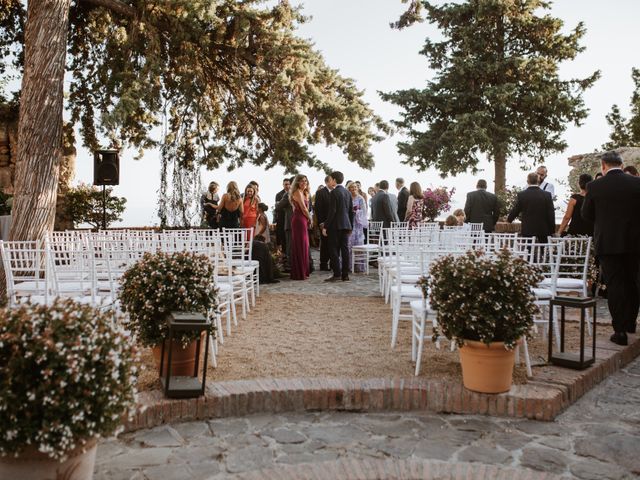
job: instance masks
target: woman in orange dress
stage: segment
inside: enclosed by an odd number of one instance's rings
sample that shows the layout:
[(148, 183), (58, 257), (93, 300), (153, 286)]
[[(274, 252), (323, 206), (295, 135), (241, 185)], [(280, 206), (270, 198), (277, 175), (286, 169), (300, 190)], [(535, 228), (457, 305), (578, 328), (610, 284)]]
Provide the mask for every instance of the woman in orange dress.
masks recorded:
[(250, 184), (245, 188), (243, 206), (242, 227), (255, 229), (256, 222), (258, 215), (258, 205), (259, 201), (256, 195), (255, 188)]

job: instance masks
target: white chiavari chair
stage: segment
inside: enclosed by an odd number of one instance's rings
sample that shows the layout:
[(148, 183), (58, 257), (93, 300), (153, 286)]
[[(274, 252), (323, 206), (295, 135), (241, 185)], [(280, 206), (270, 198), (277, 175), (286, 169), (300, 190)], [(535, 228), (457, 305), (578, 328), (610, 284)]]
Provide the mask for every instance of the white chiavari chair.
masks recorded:
[(351, 265), (351, 272), (355, 271), (355, 267), (356, 263), (364, 263), (365, 271), (368, 276), (370, 269), (370, 262), (376, 261), (380, 253), (380, 241), (383, 222), (378, 222), (370, 221), (368, 225), (366, 243), (363, 245), (352, 246)]
[(51, 298), (51, 293), (46, 273), (46, 251), (38, 241), (0, 241), (0, 248), (7, 287), (7, 294), (10, 306), (15, 306), (26, 298), (31, 296), (32, 302), (48, 304)]

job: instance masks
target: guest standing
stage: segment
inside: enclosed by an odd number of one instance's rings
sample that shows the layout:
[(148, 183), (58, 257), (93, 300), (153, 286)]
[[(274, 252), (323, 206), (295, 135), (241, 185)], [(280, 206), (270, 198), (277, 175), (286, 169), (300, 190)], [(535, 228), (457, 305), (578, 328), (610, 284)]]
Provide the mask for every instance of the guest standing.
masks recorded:
[(285, 178), (282, 183), (283, 189), (275, 195), (274, 220), (276, 223), (276, 244), (280, 246), (285, 254), (287, 250), (286, 245), (284, 210), (277, 208), (277, 205), (288, 192), (290, 188), (290, 178)]
[(594, 222), (594, 238), (596, 254), (602, 270), (603, 280), (607, 288), (608, 307), (611, 315), (614, 333), (610, 338), (612, 342), (621, 345), (628, 345), (627, 333), (635, 333), (640, 300), (638, 289), (638, 276), (640, 256), (640, 223), (637, 216), (640, 211), (640, 178), (622, 172), (622, 158), (615, 152), (607, 152), (601, 157), (603, 176), (586, 185), (586, 193), (582, 207), (582, 216), (585, 220)]
[[(290, 188), (283, 196), (276, 206), (276, 212), (279, 212), (283, 219), (285, 235), (285, 239), (284, 244), (285, 244), (284, 255), (284, 263), (283, 268), (285, 273), (290, 273), (291, 241), (291, 221), (293, 212), (292, 208), (292, 204), (290, 200), (291, 190)], [(294, 178), (291, 178), (289, 184), (293, 182)]]
[(558, 234), (562, 235), (568, 227), (567, 235), (584, 235), (593, 236), (593, 226), (592, 222), (583, 219), (581, 211), (586, 193), (586, 185), (593, 180), (590, 174), (581, 174), (578, 181), (580, 192), (571, 195), (565, 214), (558, 230)]
[(263, 203), (258, 203), (258, 216), (256, 221), (255, 230), (255, 237), (261, 236), (264, 243), (269, 244), (271, 240), (270, 235), (269, 222), (266, 213), (268, 210), (268, 206)]
[(219, 224), (221, 228), (240, 228), (240, 218), (242, 217), (243, 207), (239, 189), (236, 182), (228, 182), (227, 188), (227, 192), (223, 195), (217, 210), (220, 215), (220, 219)]
[(396, 180), (396, 188), (398, 191), (397, 204), (397, 213), (399, 221), (403, 221), (406, 215), (408, 198), (409, 198), (409, 191), (404, 185), (405, 182), (403, 178), (398, 177)]
[(380, 188), (372, 199), (371, 209), (372, 221), (383, 222), (383, 228), (389, 228), (392, 222), (398, 222), (397, 211), (393, 208), (393, 204), (391, 200), (391, 196), (388, 192), (389, 185), (388, 181), (384, 180), (379, 183)]
[(408, 222), (408, 225), (410, 229), (416, 228), (418, 224), (424, 220), (424, 199), (422, 187), (418, 182), (412, 182), (409, 189), (410, 193), (407, 205), (407, 212), (405, 217), (403, 220)]
[[(327, 219), (331, 201), (329, 183), (330, 185), (330, 178), (328, 174), (324, 180), (325, 185), (319, 189), (316, 193), (314, 205), (314, 211), (321, 231)], [(330, 271), (329, 264), (330, 259), (329, 242), (329, 238), (321, 234), (320, 237), (320, 271)]]
[(521, 219), (521, 235), (525, 237), (536, 237), (537, 242), (544, 243), (548, 242), (548, 236), (555, 234), (555, 217), (552, 197), (550, 193), (541, 189), (538, 184), (538, 175), (535, 173), (530, 173), (527, 178), (528, 188), (518, 193), (516, 201), (507, 219), (510, 224), (519, 215)]
[[(353, 228), (351, 234), (348, 238), (349, 258), (351, 258), (353, 246), (363, 245), (365, 240), (364, 229), (368, 227), (366, 204), (365, 199), (359, 194), (356, 182), (349, 185), (348, 190), (351, 196), (353, 207)], [(354, 272), (365, 272), (365, 266), (363, 262), (359, 262), (354, 265)]]
[(555, 188), (553, 184), (547, 181), (547, 177), (548, 173), (546, 166), (539, 166), (536, 172), (538, 177), (538, 184), (541, 190), (547, 192), (552, 196), (552, 201), (555, 194)]
[(456, 218), (457, 224), (457, 226), (463, 226), (465, 222), (466, 215), (463, 209), (456, 209), (453, 213), (452, 215)]
[(490, 233), (494, 231), (499, 215), (499, 207), (497, 195), (487, 191), (487, 182), (483, 178), (477, 181), (476, 190), (467, 194), (464, 210), (466, 217), (466, 221), (470, 223), (482, 223), (485, 232)]
[(254, 229), (258, 215), (258, 205), (259, 201), (256, 192), (255, 187), (250, 183), (245, 189), (243, 203), (243, 209), (242, 224), (243, 228), (249, 228)]
[(209, 228), (218, 228), (218, 219), (217, 221), (218, 214), (217, 209), (220, 199), (218, 192), (219, 185), (214, 180), (209, 184), (207, 192), (202, 195), (200, 200), (203, 216)]
[(348, 281), (350, 264), (349, 259), (348, 238), (353, 227), (353, 204), (351, 196), (347, 190), (341, 185), (344, 180), (343, 173), (336, 171), (330, 174), (331, 201), (327, 219), (322, 232), (323, 235), (328, 236), (330, 243), (330, 253), (333, 276), (324, 280), (330, 282), (341, 281)]
[(308, 231), (311, 220), (309, 210), (309, 189), (307, 177), (299, 174), (295, 177), (291, 187), (290, 200), (293, 209), (293, 213), (291, 219), (291, 250), (290, 266), (291, 272), (289, 277), (293, 280), (306, 280), (309, 276), (309, 242)]

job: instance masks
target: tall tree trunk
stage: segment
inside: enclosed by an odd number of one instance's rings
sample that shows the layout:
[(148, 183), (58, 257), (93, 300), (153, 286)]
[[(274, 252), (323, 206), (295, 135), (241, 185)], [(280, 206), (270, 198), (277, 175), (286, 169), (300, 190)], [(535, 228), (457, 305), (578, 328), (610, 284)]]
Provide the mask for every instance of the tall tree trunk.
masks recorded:
[(44, 238), (46, 232), (51, 231), (54, 225), (59, 168), (63, 152), (63, 86), (70, 6), (71, 0), (29, 0), (25, 33), (25, 62), (20, 101), (16, 171), (16, 180), (12, 223), (10, 234), (11, 240), (35, 240)]
[(505, 191), (506, 187), (506, 154), (502, 151), (498, 151), (494, 153), (493, 157), (495, 173), (494, 187), (494, 191), (497, 195), (497, 193)]

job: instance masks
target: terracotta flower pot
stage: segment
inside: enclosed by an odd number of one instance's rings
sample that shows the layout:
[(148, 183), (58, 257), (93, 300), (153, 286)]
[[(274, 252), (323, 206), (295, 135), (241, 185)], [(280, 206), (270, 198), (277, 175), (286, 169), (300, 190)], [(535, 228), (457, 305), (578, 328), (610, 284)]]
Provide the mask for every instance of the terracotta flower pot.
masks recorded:
[[(193, 341), (184, 348), (180, 342), (173, 342), (171, 346), (172, 354), (172, 376), (193, 376), (195, 365), (196, 345), (196, 341)], [(161, 346), (156, 346), (152, 348), (154, 359), (159, 372), (160, 367)], [(166, 369), (168, 364), (168, 356), (169, 344), (165, 345), (164, 360), (164, 368)], [(160, 372), (160, 375), (166, 375), (166, 370), (164, 372)]]
[(0, 479), (17, 479), (44, 480), (58, 479), (71, 480), (89, 480), (93, 478), (93, 474), (96, 455), (97, 441), (93, 439), (69, 453), (67, 459), (62, 462), (55, 460), (31, 447), (27, 448), (24, 452), (17, 457), (9, 456), (0, 457)]
[(500, 393), (508, 391), (511, 387), (515, 357), (514, 350), (507, 350), (502, 342), (493, 342), (489, 345), (478, 341), (465, 340), (464, 345), (459, 348), (464, 387), (470, 390), (483, 393)]

